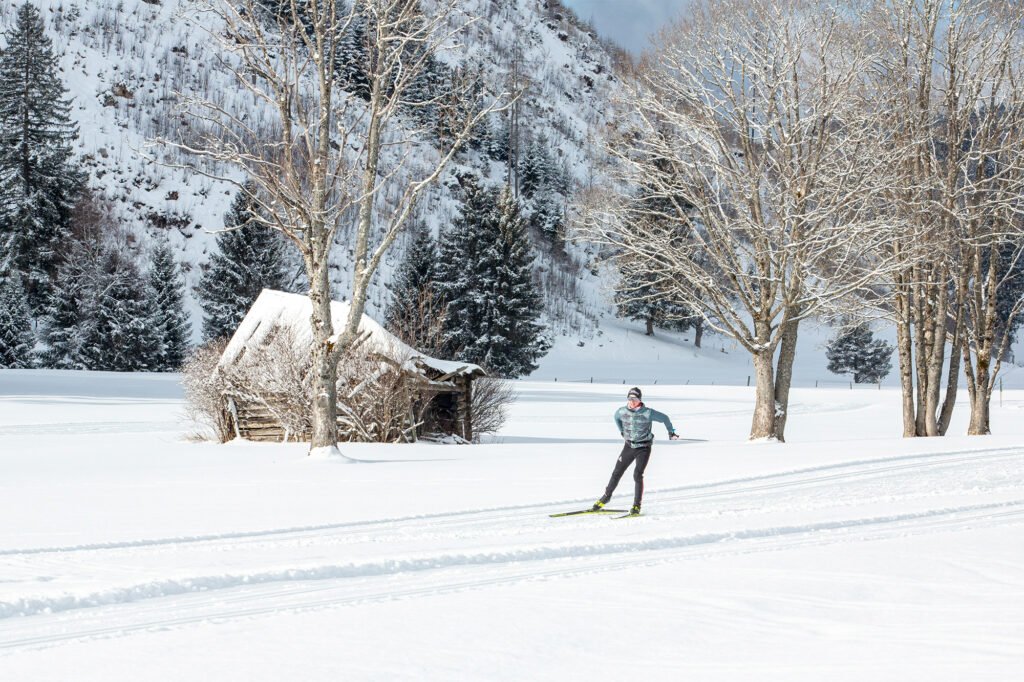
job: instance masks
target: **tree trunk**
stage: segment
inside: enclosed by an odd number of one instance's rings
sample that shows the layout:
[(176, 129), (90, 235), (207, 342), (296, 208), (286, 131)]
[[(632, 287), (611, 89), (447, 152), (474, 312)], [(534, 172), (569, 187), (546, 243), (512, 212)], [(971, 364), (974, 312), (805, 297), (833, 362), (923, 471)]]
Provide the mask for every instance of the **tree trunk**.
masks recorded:
[(956, 400), (959, 380), (961, 356), (961, 348), (966, 336), (964, 332), (965, 323), (966, 283), (962, 277), (958, 287), (955, 305), (955, 323), (950, 352), (950, 362), (947, 379), (946, 391), (938, 421), (939, 435), (945, 436), (950, 424)]
[(775, 411), (773, 434), (774, 438), (781, 442), (785, 441), (784, 434), (788, 416), (788, 406), (798, 332), (799, 320), (787, 322), (787, 327), (783, 332), (780, 339), (780, 347), (775, 376), (775, 389), (774, 393)]
[(913, 316), (912, 336), (913, 340), (916, 385), (915, 396), (915, 436), (923, 436), (927, 435), (926, 416), (926, 407), (928, 400), (928, 350), (931, 345), (929, 318), (927, 307), (927, 283), (920, 281), (924, 275), (920, 267), (914, 267), (915, 276), (914, 293), (911, 301)]
[(903, 429), (903, 437), (913, 437), (917, 436), (915, 413), (913, 372), (912, 339), (909, 305), (906, 294), (902, 293), (896, 296), (897, 307), (896, 314), (897, 345), (901, 386)]
[(990, 435), (990, 404), (992, 383), (993, 379), (990, 375), (991, 359), (989, 355), (990, 348), (974, 348), (974, 366), (971, 366), (971, 350), (969, 346), (970, 341), (966, 341), (964, 351), (965, 359), (965, 371), (971, 408), (971, 414), (967, 435)]
[(990, 405), (991, 393), (986, 390), (981, 390), (980, 385), (971, 398), (971, 415), (967, 435), (991, 435), (990, 422)]
[(930, 288), (936, 302), (930, 311), (931, 344), (928, 350), (928, 360), (927, 367), (928, 387), (925, 408), (925, 434), (930, 437), (941, 435), (938, 417), (940, 407), (941, 377), (944, 364), (947, 333), (948, 299), (948, 267), (944, 265), (939, 269), (937, 280)]
[(702, 338), (704, 331), (704, 322), (702, 317), (695, 322), (694, 328), (695, 332), (695, 337), (694, 344), (696, 348), (701, 348)]
[(654, 336), (654, 323), (653, 318), (648, 317), (646, 320), (646, 330), (645, 334), (648, 336)]
[(763, 351), (753, 355), (756, 381), (756, 401), (750, 435), (750, 439), (772, 438), (774, 434), (775, 410), (775, 388), (773, 366), (773, 352)]
[(312, 356), (313, 368), (313, 418), (310, 454), (331, 455), (340, 454), (337, 449), (337, 366), (336, 355), (330, 341), (334, 333), (331, 315), (331, 296), (328, 276), (329, 270), (326, 261), (308, 264), (309, 272), (314, 275), (310, 278), (310, 298), (312, 305), (311, 327), (314, 339)]
[(943, 436), (947, 433), (951, 420), (956, 401), (959, 382), (960, 362), (960, 355), (957, 347), (960, 341), (955, 334), (954, 343), (950, 351), (950, 364), (945, 395), (938, 420), (938, 435)]

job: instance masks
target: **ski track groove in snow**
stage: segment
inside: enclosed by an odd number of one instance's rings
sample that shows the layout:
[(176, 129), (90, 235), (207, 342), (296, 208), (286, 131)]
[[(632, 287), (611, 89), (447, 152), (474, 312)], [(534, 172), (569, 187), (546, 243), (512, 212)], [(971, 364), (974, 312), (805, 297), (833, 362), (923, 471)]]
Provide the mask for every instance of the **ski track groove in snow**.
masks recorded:
[[(545, 518), (554, 503), (322, 526), (75, 547), (4, 550), (4, 564), (29, 562), (28, 569), (54, 568), (80, 575), (106, 572), (108, 579), (128, 580), (137, 551), (235, 551), (245, 543), (262, 543), (276, 549), (307, 536), (319, 541), (376, 541), (390, 531), (397, 539), (422, 537), (422, 531), (485, 538), (497, 534), (507, 544), (499, 549), (468, 547), (465, 551), (415, 550), (402, 557), (381, 557), (348, 564), (324, 563), (293, 567), (234, 567), (236, 572), (167, 577), (75, 595), (67, 593), (0, 602), (0, 652), (48, 646), (65, 641), (309, 609), (429, 595), (669, 562), (716, 553), (745, 553), (972, 528), (1024, 524), (1024, 499), (1005, 499), (1000, 502), (938, 506), (883, 515), (859, 515), (847, 511), (843, 516), (804, 523), (752, 526), (709, 532), (688, 531), (659, 523), (673, 516), (695, 516), (690, 501), (707, 497), (724, 498), (719, 507), (734, 509), (742, 498), (782, 492), (787, 495), (775, 503), (784, 511), (791, 508), (793, 495), (825, 494), (827, 498), (871, 478), (910, 476), (918, 485), (921, 473), (939, 473), (956, 466), (978, 469), (1024, 455), (1024, 449), (1006, 447), (878, 458), (674, 488), (656, 492), (660, 517), (623, 522), (624, 533), (644, 537), (603, 537), (586, 544), (566, 540), (536, 541), (541, 530), (575, 528), (593, 521), (564, 522)], [(527, 509), (545, 517), (522, 522)]]
[[(287, 581), (324, 581), (320, 584), (261, 589), (235, 594), (187, 593), (200, 603), (178, 603), (172, 608), (148, 598), (139, 610), (121, 613), (114, 609), (96, 607), (125, 606), (124, 602), (88, 605), (85, 618), (58, 612), (58, 607), (40, 612), (53, 619), (39, 625), (40, 634), (5, 637), (0, 629), (0, 652), (51, 646), (67, 641), (126, 635), (135, 632), (160, 630), (205, 622), (217, 622), (275, 614), (284, 611), (302, 611), (355, 604), (443, 594), (459, 591), (661, 564), (696, 556), (781, 550), (810, 545), (820, 546), (849, 540), (868, 541), (893, 537), (1024, 522), (1024, 500), (969, 506), (890, 516), (689, 536), (604, 545), (588, 545), (445, 557), (365, 566), (337, 567), (334, 575), (328, 566), (317, 571), (283, 571)], [(505, 567), (499, 575), (489, 571), (485, 577), (467, 579), (459, 569), (471, 570), (496, 565)], [(375, 578), (412, 580), (412, 586), (388, 585), (336, 579)], [(251, 585), (261, 576), (251, 576), (232, 586), (219, 585), (212, 590)], [(193, 615), (167, 618), (168, 611), (183, 610)], [(536, 567), (535, 561), (548, 561), (558, 565)], [(425, 581), (412, 574), (426, 572), (429, 576)], [(651, 556), (636, 556), (638, 550)], [(267, 575), (270, 582), (280, 579)]]
[(86, 422), (48, 423), (4, 426), (0, 426), (0, 436), (52, 435), (69, 434), (79, 435), (102, 434), (146, 434), (164, 432), (179, 432), (181, 427), (177, 421), (133, 421), (103, 422), (92, 421)]
[[(1024, 455), (1024, 448), (1012, 447), (990, 448), (895, 456), (837, 463), (754, 476), (661, 489), (654, 493), (660, 501), (681, 501), (811, 485), (823, 482), (857, 478), (904, 470), (915, 470), (962, 463), (967, 461), (1001, 459)], [(322, 535), (326, 531), (336, 531), (340, 534), (373, 534), (389, 527), (420, 521), (430, 521), (432, 527), (438, 527), (521, 518), (524, 511), (535, 511), (539, 514), (585, 502), (579, 498), (558, 502), (409, 516), (384, 519), (192, 536), (146, 539), (50, 547), (0, 549), (0, 557), (39, 554), (111, 550), (236, 540), (277, 539), (285, 536)], [(745, 484), (816, 474), (834, 470), (836, 473), (789, 481), (779, 481), (751, 487)], [(734, 486), (725, 490), (708, 490), (727, 486)]]

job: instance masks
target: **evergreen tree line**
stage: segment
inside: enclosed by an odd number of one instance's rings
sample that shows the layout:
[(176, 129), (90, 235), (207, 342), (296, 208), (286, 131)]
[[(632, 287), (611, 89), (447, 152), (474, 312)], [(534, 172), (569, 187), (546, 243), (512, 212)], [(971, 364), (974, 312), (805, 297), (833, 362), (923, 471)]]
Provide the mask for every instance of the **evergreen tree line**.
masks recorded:
[(672, 331), (683, 332), (692, 329), (695, 333), (694, 344), (697, 349), (701, 347), (705, 324), (704, 319), (688, 306), (673, 299), (654, 275), (647, 271), (628, 262), (619, 262), (620, 276), (614, 295), (617, 315), (622, 318), (645, 322), (645, 334), (653, 337), (655, 327)]
[[(442, 142), (450, 139), (454, 122), (465, 118), (469, 104), (464, 96), (459, 98), (453, 96), (455, 82), (484, 68), (479, 62), (453, 68), (442, 63), (413, 40), (402, 59), (410, 63), (422, 61), (423, 67), (409, 88), (402, 92), (402, 104), (406, 114)], [(524, 151), (511, 175), (516, 178), (514, 195), (522, 201), (527, 223), (551, 239), (561, 238), (564, 226), (564, 204), (569, 192), (569, 174), (551, 155), (551, 141), (542, 134), (521, 141)], [(339, 15), (346, 18), (352, 13), (344, 32), (339, 36), (335, 67), (336, 85), (368, 102), (373, 84), (369, 68), (377, 56), (372, 53), (370, 37), (374, 31), (372, 14), (364, 11), (363, 2), (354, 0), (354, 4), (339, 3)], [(503, 163), (509, 163), (511, 146), (521, 142), (512, 140), (508, 111), (492, 115), (473, 132), (467, 147), (482, 153), (486, 158)], [(305, 3), (298, 3), (295, 18), (291, 0), (263, 0), (261, 5), (271, 25), (292, 25), (296, 18), (300, 23), (311, 25)], [(426, 22), (426, 17), (419, 17), (406, 28), (412, 34), (420, 28), (416, 22)], [(477, 84), (483, 79), (470, 78)]]
[[(694, 330), (694, 346), (700, 349), (706, 321), (699, 313), (689, 306), (673, 298), (670, 291), (676, 283), (665, 281), (652, 271), (649, 263), (645, 265), (628, 256), (620, 255), (616, 260), (620, 276), (614, 290), (614, 300), (617, 317), (645, 322), (646, 335), (653, 336), (655, 327), (663, 329), (682, 332), (690, 329)], [(688, 205), (682, 197), (670, 199), (652, 187), (643, 186), (637, 189), (637, 196), (645, 210), (642, 214), (635, 216), (636, 220), (661, 221), (661, 229), (670, 230), (671, 225), (659, 217), (672, 214), (676, 203)], [(709, 259), (703, 249), (694, 249), (692, 243), (687, 243), (693, 258), (708, 266)], [(679, 239), (691, 240), (680, 234)]]
[(25, 368), (39, 365), (56, 368), (127, 371), (142, 370), (165, 371), (178, 368), (188, 347), (190, 328), (184, 309), (182, 276), (168, 243), (160, 242), (152, 250), (144, 267), (125, 235), (111, 228), (111, 221), (96, 211), (82, 171), (73, 158), (72, 146), (78, 137), (78, 128), (70, 119), (71, 103), (59, 75), (59, 65), (38, 9), (27, 2), (18, 8), (15, 23), (5, 35), (5, 46), (0, 52), (0, 367)]
[(45, 348), (40, 353), (41, 364), (50, 368), (119, 371), (174, 371), (181, 365), (188, 350), (191, 326), (183, 306), (184, 290), (180, 270), (167, 241), (160, 241), (151, 250), (144, 270), (127, 236), (117, 229), (73, 240), (65, 262), (60, 269), (49, 302), (39, 323)]
[[(553, 245), (561, 245), (565, 241), (566, 213), (565, 205), (571, 192), (571, 179), (568, 169), (554, 157), (551, 142), (545, 134), (541, 133), (524, 141), (525, 151), (520, 157), (509, 175), (518, 186), (518, 197), (522, 202), (523, 213), (528, 226)], [(480, 133), (474, 138), (472, 146), (493, 161), (507, 165), (512, 163), (511, 147), (513, 143), (508, 111), (491, 116), (482, 126)]]
[[(404, 110), (417, 124), (430, 131), (441, 140), (450, 135), (451, 130), (447, 123), (450, 118), (465, 114), (463, 103), (454, 97), (452, 83), (462, 75), (461, 69), (452, 69), (435, 58), (422, 44), (412, 41), (402, 59), (406, 63), (424, 62), (411, 86), (403, 90), (401, 103)], [(374, 31), (373, 16), (359, 0), (353, 3), (338, 3), (338, 16), (347, 22), (344, 32), (338, 36), (334, 70), (336, 86), (364, 100), (369, 101), (374, 78), (369, 69), (379, 55), (373, 55), (370, 39)], [(291, 0), (264, 0), (261, 4), (270, 25), (277, 26), (292, 26), (295, 19)], [(305, 3), (296, 3), (298, 21), (311, 32), (312, 21)], [(416, 34), (428, 19), (421, 15), (407, 26), (408, 34)], [(382, 86), (387, 90), (389, 83)]]
[(511, 379), (531, 373), (551, 344), (540, 318), (543, 302), (532, 278), (533, 253), (521, 206), (508, 189), (485, 188), (473, 179), (465, 179), (462, 212), (441, 235), (437, 245), (426, 228), (418, 229), (393, 282), (393, 300), (386, 314), (386, 327), (417, 350), (480, 365), (493, 374)]

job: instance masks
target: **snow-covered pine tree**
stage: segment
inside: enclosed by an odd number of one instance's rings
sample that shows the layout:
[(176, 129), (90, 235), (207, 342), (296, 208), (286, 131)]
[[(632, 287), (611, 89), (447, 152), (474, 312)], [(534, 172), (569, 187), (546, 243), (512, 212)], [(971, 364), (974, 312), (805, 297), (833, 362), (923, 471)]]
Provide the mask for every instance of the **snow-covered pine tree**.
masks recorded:
[(485, 308), (482, 280), (484, 274), (480, 272), (484, 249), (495, 239), (498, 221), (495, 193), (481, 186), (475, 178), (469, 177), (462, 180), (464, 196), (460, 213), (448, 230), (442, 231), (439, 247), (439, 258), (436, 271), (438, 293), (447, 310), (444, 328), (443, 353), (448, 357), (468, 359), (464, 355), (467, 348), (473, 344), (483, 324)]
[(827, 346), (828, 370), (837, 374), (850, 372), (854, 374), (854, 383), (877, 383), (887, 376), (891, 368), (891, 358), (894, 347), (881, 339), (875, 340), (872, 332), (866, 323), (861, 323), (840, 332)]
[(549, 150), (550, 143), (545, 135), (541, 134), (537, 136), (529, 147), (527, 153), (520, 163), (519, 175), (520, 179), (520, 188), (524, 197), (531, 198), (540, 193), (553, 189), (558, 171), (553, 158)]
[[(473, 118), (477, 104), (482, 95), (485, 80), (483, 63), (472, 61), (452, 70), (435, 63), (435, 71), (432, 78), (434, 82), (432, 94), (435, 102), (435, 134), (442, 145), (448, 144), (460, 134), (465, 127), (467, 121)], [(473, 127), (464, 145), (465, 148), (479, 150), (483, 148), (487, 136), (486, 117)]]
[[(996, 294), (997, 337), (1001, 342), (1008, 333), (1009, 337), (1004, 344), (1008, 350), (1017, 341), (1017, 331), (1024, 322), (1021, 306), (1024, 305), (1024, 256), (1022, 256), (1020, 245), (1011, 243), (996, 247), (995, 251), (1000, 261), (1001, 282)], [(996, 343), (997, 348), (1002, 344)]]
[(367, 31), (367, 20), (365, 14), (357, 11), (353, 16), (347, 30), (340, 36), (335, 61), (335, 71), (338, 87), (366, 101), (370, 100), (369, 53)]
[(480, 356), (482, 365), (504, 377), (515, 378), (529, 374), (537, 368), (537, 360), (545, 355), (552, 345), (540, 320), (543, 302), (532, 277), (534, 255), (519, 204), (506, 187), (500, 194), (497, 211), (499, 217), (497, 238), (484, 253), (484, 271), (494, 275), (485, 291), (491, 304), (489, 323), (485, 329), (486, 341), (478, 347), (487, 351)]
[(408, 345), (422, 352), (430, 353), (438, 350), (443, 331), (444, 313), (436, 288), (438, 251), (435, 242), (426, 226), (421, 225), (414, 229), (413, 239), (391, 285), (392, 301), (385, 314), (385, 327)]
[(546, 136), (541, 134), (531, 143), (525, 156), (520, 162), (519, 174), (521, 194), (525, 200), (526, 213), (529, 226), (555, 245), (560, 244), (564, 237), (564, 195), (567, 190), (567, 177), (557, 163), (550, 151), (550, 144)]
[(16, 267), (22, 272), (30, 307), (37, 312), (45, 305), (61, 252), (68, 237), (71, 208), (84, 183), (84, 175), (72, 160), (72, 144), (78, 137), (78, 128), (70, 119), (71, 104), (59, 75), (59, 65), (39, 11), (33, 4), (27, 2), (18, 8), (14, 26), (6, 35), (7, 46), (0, 54), (0, 237), (11, 235)]
[(490, 159), (501, 163), (508, 163), (509, 157), (510, 135), (511, 137), (509, 116), (508, 112), (497, 112), (488, 117), (484, 127), (484, 150)]
[(46, 348), (42, 355), (43, 364), (49, 368), (121, 371), (142, 371), (150, 369), (151, 350), (155, 345), (154, 336), (148, 325), (146, 282), (123, 236), (115, 235), (102, 240), (88, 239), (77, 240), (72, 243), (65, 265), (60, 269), (41, 323)]
[(287, 289), (287, 281), (285, 246), (279, 234), (252, 219), (255, 208), (244, 192), (239, 191), (224, 218), (224, 231), (216, 237), (218, 252), (211, 255), (208, 266), (196, 289), (196, 294), (200, 301), (204, 312), (203, 329), (204, 341), (232, 335), (240, 322), (263, 289)]
[(32, 322), (20, 276), (17, 271), (5, 271), (0, 268), (0, 368), (24, 369), (33, 366), (33, 350), (35, 343)]
[(438, 130), (440, 113), (440, 104), (445, 101), (450, 85), (450, 70), (431, 53), (417, 55), (414, 51), (410, 58), (424, 60), (424, 68), (412, 82), (403, 95), (403, 104), (414, 120), (427, 130), (432, 131)]
[(162, 239), (153, 250), (147, 280), (148, 316), (147, 324), (152, 335), (152, 344), (148, 351), (148, 365), (152, 371), (177, 371), (186, 358), (191, 334), (191, 325), (184, 307), (184, 284), (179, 265), (174, 258), (169, 242)]
[[(371, 58), (368, 33), (373, 26), (366, 8), (357, 1), (354, 12), (349, 4), (343, 10), (348, 21), (348, 12), (353, 12), (351, 20), (346, 29), (340, 36), (335, 61), (335, 71), (338, 86), (364, 100), (369, 101), (371, 88)], [(407, 63), (424, 62), (402, 94), (402, 103), (407, 112), (421, 125), (431, 130), (436, 127), (438, 118), (436, 101), (444, 99), (450, 70), (429, 50), (413, 41), (402, 59)], [(411, 24), (408, 30), (415, 30)]]
[(529, 203), (531, 208), (529, 216), (529, 224), (549, 241), (553, 244), (560, 244), (564, 241), (565, 215), (562, 198), (549, 186), (535, 193)]
[(111, 239), (102, 246), (100, 268), (91, 278), (91, 323), (83, 337), (82, 354), (88, 369), (110, 371), (139, 371), (152, 370), (151, 351), (157, 340), (149, 324), (146, 282), (133, 255), (125, 244)]
[(507, 189), (500, 193), (470, 184), (462, 215), (442, 244), (441, 259), (438, 269), (438, 284), (448, 306), (448, 337), (459, 359), (481, 365), (494, 374), (510, 378), (526, 375), (536, 369), (536, 362), (551, 347), (539, 318), (543, 304), (532, 278), (533, 257), (526, 228), (518, 203)]
[(655, 275), (627, 261), (620, 261), (619, 265), (621, 276), (614, 293), (617, 317), (645, 322), (645, 335), (653, 336), (655, 326), (668, 330), (682, 331), (688, 328), (692, 313), (687, 307), (671, 300), (664, 287), (660, 286)]
[(86, 238), (72, 242), (64, 265), (59, 271), (40, 322), (41, 337), (46, 347), (41, 356), (42, 366), (55, 369), (91, 369), (84, 352), (86, 337), (91, 335), (91, 329), (95, 324), (93, 313), (97, 274), (100, 266), (102, 251), (101, 243), (96, 239)]

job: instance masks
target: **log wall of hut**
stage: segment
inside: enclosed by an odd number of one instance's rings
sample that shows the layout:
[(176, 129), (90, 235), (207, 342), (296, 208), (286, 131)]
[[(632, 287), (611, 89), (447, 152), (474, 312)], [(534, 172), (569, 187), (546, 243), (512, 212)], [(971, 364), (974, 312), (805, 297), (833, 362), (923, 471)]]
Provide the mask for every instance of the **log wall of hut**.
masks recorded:
[[(416, 433), (417, 438), (430, 434), (455, 434), (469, 441), (473, 440), (471, 403), (472, 377), (458, 377), (454, 386), (446, 390), (434, 389), (423, 397), (430, 402), (425, 410), (423, 423)], [(237, 437), (256, 442), (309, 442), (312, 433), (306, 431), (287, 431), (269, 405), (237, 396), (225, 396), (225, 408), (231, 419), (233, 429)], [(347, 435), (342, 428), (339, 432), (340, 439), (345, 440)]]
[(264, 442), (302, 442), (309, 441), (312, 433), (306, 432), (289, 432), (267, 405), (234, 397), (228, 397), (228, 410), (234, 421), (234, 429), (237, 436), (251, 441)]

